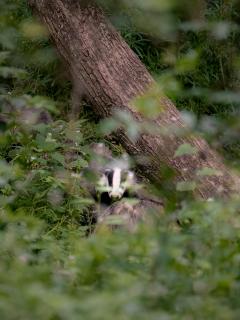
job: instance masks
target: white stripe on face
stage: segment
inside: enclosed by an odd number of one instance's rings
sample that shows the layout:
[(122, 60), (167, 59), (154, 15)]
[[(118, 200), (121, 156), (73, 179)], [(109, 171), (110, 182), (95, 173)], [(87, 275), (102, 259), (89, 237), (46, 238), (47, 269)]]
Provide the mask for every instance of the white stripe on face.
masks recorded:
[(119, 168), (114, 168), (113, 172), (112, 185), (112, 189), (109, 194), (111, 198), (112, 197), (116, 197), (120, 198), (121, 197), (123, 193), (123, 189), (121, 187), (121, 171), (123, 171)]

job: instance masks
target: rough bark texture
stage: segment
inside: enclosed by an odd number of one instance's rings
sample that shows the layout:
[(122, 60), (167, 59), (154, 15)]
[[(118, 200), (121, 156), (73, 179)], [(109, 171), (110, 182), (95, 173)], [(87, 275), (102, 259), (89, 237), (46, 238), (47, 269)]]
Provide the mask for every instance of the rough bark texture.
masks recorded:
[[(114, 109), (118, 108), (131, 113), (137, 121), (142, 122), (143, 118), (140, 114), (135, 112), (131, 106), (132, 99), (145, 92), (155, 82), (145, 67), (105, 17), (101, 9), (91, 5), (87, 5), (75, 0), (28, 0), (31, 6), (48, 28), (60, 54), (68, 65), (72, 77), (90, 102), (99, 117), (107, 117), (111, 115)], [(161, 181), (161, 171), (162, 163), (174, 169), (180, 181), (191, 181), (197, 179), (198, 183), (196, 193), (203, 198), (228, 195), (235, 187), (235, 182), (228, 170), (223, 164), (221, 159), (209, 146), (203, 139), (194, 136), (180, 137), (173, 133), (166, 135), (159, 134), (154, 135), (144, 134), (135, 142), (131, 142), (122, 131), (118, 133), (118, 139), (130, 154), (139, 156), (148, 155), (150, 160), (144, 169), (144, 175), (156, 181)], [(159, 102), (164, 107), (158, 119), (153, 121), (162, 129), (171, 125), (183, 128), (184, 124), (177, 109), (167, 97), (159, 97)], [(189, 143), (198, 150), (195, 154), (178, 157), (174, 157), (175, 152), (182, 143)], [(206, 167), (222, 171), (220, 175), (205, 176), (200, 178), (196, 175), (199, 170)]]

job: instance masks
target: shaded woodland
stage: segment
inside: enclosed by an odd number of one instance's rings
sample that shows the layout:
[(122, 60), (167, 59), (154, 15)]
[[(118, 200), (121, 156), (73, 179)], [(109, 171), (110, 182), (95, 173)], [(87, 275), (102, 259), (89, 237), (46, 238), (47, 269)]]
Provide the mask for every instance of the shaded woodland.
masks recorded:
[[(239, 59), (239, 1), (211, 1), (197, 0), (193, 3), (161, 0), (157, 1), (121, 1), (45, 0), (14, 1), (2, 0), (0, 4), (0, 155), (0, 236), (1, 240), (0, 315), (3, 319), (151, 319), (239, 319), (239, 207), (240, 130)], [(102, 195), (112, 193), (101, 185), (97, 170), (100, 165), (128, 157), (129, 173), (137, 176), (133, 183), (120, 199), (111, 199), (110, 205), (102, 204)], [(93, 152), (93, 145), (104, 146), (102, 154)]]

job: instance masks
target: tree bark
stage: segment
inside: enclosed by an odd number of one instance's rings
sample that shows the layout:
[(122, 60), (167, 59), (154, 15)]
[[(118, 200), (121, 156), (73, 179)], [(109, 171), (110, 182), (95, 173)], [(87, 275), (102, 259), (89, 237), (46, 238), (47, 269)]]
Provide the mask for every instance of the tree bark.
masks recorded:
[[(60, 54), (68, 66), (72, 77), (93, 107), (96, 114), (102, 118), (111, 116), (116, 108), (130, 113), (140, 123), (144, 122), (144, 117), (133, 109), (131, 103), (134, 98), (145, 93), (154, 84), (154, 80), (139, 59), (105, 17), (102, 10), (86, 1), (66, 0), (28, 0), (31, 6), (48, 28), (51, 36)], [(149, 161), (144, 166), (143, 173), (149, 178), (161, 183), (161, 168), (167, 166), (176, 171), (177, 181), (197, 181), (196, 194), (206, 199), (210, 197), (229, 195), (236, 188), (235, 179), (224, 165), (222, 159), (209, 146), (203, 139), (191, 135), (184, 137), (173, 133), (165, 134), (158, 133), (154, 134), (142, 133), (136, 142), (131, 141), (123, 131), (118, 131), (117, 138), (120, 142), (131, 155), (138, 156), (149, 156)], [(164, 107), (158, 118), (151, 121), (160, 128), (166, 128), (173, 125), (179, 128), (184, 128), (185, 126), (178, 111), (172, 102), (167, 97), (159, 96), (159, 103)], [(198, 151), (192, 154), (175, 157), (175, 153), (179, 146), (187, 143)], [(198, 176), (199, 170), (207, 167), (218, 170), (218, 174)]]

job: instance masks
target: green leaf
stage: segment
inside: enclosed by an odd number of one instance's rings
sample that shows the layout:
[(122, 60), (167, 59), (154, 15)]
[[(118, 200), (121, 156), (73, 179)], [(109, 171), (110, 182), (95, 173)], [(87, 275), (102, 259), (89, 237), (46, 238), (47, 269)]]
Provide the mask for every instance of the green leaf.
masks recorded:
[(52, 100), (46, 97), (42, 96), (38, 96), (30, 97), (32, 96), (27, 96), (27, 102), (31, 105), (36, 108), (43, 109), (44, 109), (53, 113), (58, 114), (59, 112), (56, 106), (56, 103)]
[(52, 159), (58, 162), (63, 165), (65, 164), (65, 158), (62, 154), (58, 152), (54, 152), (54, 154), (53, 152), (51, 156), (52, 158)]
[(111, 215), (107, 217), (104, 220), (104, 224), (109, 225), (123, 225), (125, 222), (125, 220), (123, 216), (119, 215)]
[(84, 168), (88, 166), (88, 162), (82, 158), (80, 156), (78, 159), (72, 162), (71, 163), (70, 165), (72, 169), (75, 168), (79, 169)]
[(191, 145), (187, 143), (180, 145), (176, 151), (174, 155), (174, 157), (177, 157), (185, 155), (192, 155), (196, 153), (197, 151), (196, 147), (194, 147)]
[(40, 135), (37, 135), (36, 140), (36, 141), (38, 152), (43, 152), (41, 151), (50, 152), (55, 150), (61, 145), (54, 139), (52, 139), (50, 133), (46, 138)]
[(8, 58), (10, 54), (10, 52), (8, 51), (1, 51), (0, 54), (0, 64), (5, 63)]
[(221, 171), (213, 168), (207, 167), (205, 167), (197, 171), (197, 175), (200, 176), (221, 176), (224, 174)]
[(109, 119), (102, 120), (100, 123), (99, 128), (100, 132), (104, 135), (108, 135), (114, 131), (119, 128), (120, 123), (113, 118), (107, 118)]
[(1, 77), (6, 79), (11, 78), (22, 79), (26, 77), (27, 73), (25, 70), (19, 68), (3, 66), (1, 67), (0, 68), (0, 75)]
[(197, 67), (199, 60), (199, 53), (195, 50), (190, 50), (190, 51), (179, 59), (176, 65), (176, 68), (177, 72), (182, 74), (183, 73), (192, 71)]
[(196, 186), (196, 182), (192, 181), (181, 181), (183, 182), (178, 182), (177, 185), (176, 189), (178, 189), (176, 190), (182, 192), (187, 191), (191, 191), (195, 190)]
[(142, 113), (145, 116), (153, 119), (157, 117), (162, 112), (163, 108), (160, 102), (159, 96), (149, 96), (145, 95), (147, 96), (141, 97), (139, 98), (134, 101), (134, 105), (138, 112)]
[(90, 198), (84, 198), (78, 197), (80, 198), (75, 199), (71, 202), (74, 206), (78, 207), (79, 206), (86, 206), (94, 204), (94, 200)]
[(128, 137), (133, 141), (136, 141), (139, 136), (139, 125), (135, 122), (134, 122), (126, 128), (126, 132)]

